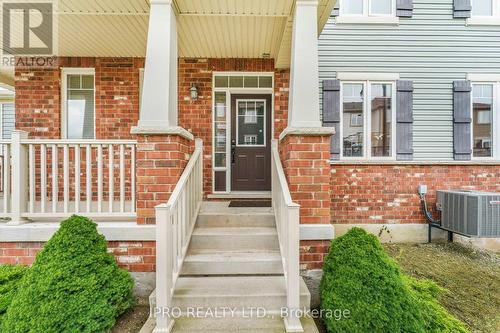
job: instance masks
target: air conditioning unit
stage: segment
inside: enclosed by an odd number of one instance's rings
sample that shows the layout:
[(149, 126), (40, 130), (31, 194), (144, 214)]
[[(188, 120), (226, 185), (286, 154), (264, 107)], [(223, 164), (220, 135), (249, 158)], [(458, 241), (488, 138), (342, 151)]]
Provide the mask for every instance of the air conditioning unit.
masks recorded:
[(437, 190), (437, 208), (441, 213), (441, 228), (470, 237), (491, 238), (500, 237), (500, 193), (494, 193), (475, 191), (463, 191), (459, 190), (455, 191), (441, 191)]

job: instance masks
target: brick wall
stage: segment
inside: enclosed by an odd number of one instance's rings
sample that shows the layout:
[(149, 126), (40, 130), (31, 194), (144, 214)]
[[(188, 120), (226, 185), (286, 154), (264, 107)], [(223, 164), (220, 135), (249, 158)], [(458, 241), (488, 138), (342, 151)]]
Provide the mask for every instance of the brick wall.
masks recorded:
[[(155, 241), (108, 241), (108, 251), (114, 255), (120, 267), (124, 268), (132, 272), (155, 272)], [(0, 242), (0, 264), (13, 264), (32, 265), (36, 255), (45, 244), (41, 242)]]
[[(300, 223), (305, 224), (326, 224), (330, 223), (330, 202), (331, 198), (330, 187), (330, 167), (329, 163), (330, 153), (330, 138), (326, 136), (287, 135), (279, 144), (281, 158), (293, 201), (300, 204)], [(301, 269), (320, 269), (325, 257), (328, 252), (330, 241), (317, 240), (319, 241), (300, 241), (300, 259)]]
[(137, 197), (137, 223), (142, 224), (155, 224), (155, 212), (154, 207), (159, 204), (167, 202), (177, 183), (189, 159), (194, 146), (194, 142), (177, 135), (138, 135), (136, 162), (137, 183), (136, 187)]
[(315, 223), (326, 224), (330, 223), (330, 179), (329, 154), (330, 140), (328, 136), (311, 136), (287, 135), (280, 143), (280, 152), (284, 170), (287, 178), (291, 195), (293, 200), (301, 205), (300, 210), (300, 218), (302, 224), (308, 224)]
[(309, 240), (305, 241), (300, 241), (300, 269), (304, 270), (321, 269), (323, 265), (324, 260), (329, 251), (330, 243), (332, 242), (325, 240)]
[[(420, 183), (428, 186), (428, 203), (436, 217), (440, 216), (435, 212), (436, 189), (454, 189), (477, 190), (500, 192), (500, 165), (454, 165), (418, 164), (410, 165), (406, 164), (382, 165), (338, 164), (330, 166), (331, 174), (331, 223), (338, 224), (357, 224), (426, 223), (425, 218), (422, 213), (417, 188)], [(301, 241), (300, 250), (301, 269), (317, 269), (322, 267), (323, 260), (328, 253), (330, 241)], [(296, 162), (300, 165), (312, 167), (311, 162)], [(312, 193), (304, 196), (311, 197)]]
[(425, 223), (425, 219), (422, 214), (417, 189), (418, 184), (424, 184), (428, 186), (428, 197), (429, 207), (435, 209), (435, 190), (440, 189), (469, 189), (500, 192), (500, 165), (420, 165), (331, 165), (331, 189), (332, 193), (331, 206), (331, 216), (332, 223)]
[(15, 71), (16, 107), (16, 129), (26, 130), (31, 138), (60, 138), (61, 132), (61, 67), (72, 67), (95, 68), (95, 112), (96, 139), (131, 139), (130, 128), (137, 124), (139, 113), (139, 69), (144, 66), (144, 58), (108, 58), (64, 57), (58, 59), (58, 68), (48, 69), (16, 67)]
[(274, 99), (274, 134), (275, 139), (278, 139), (283, 130), (287, 127), (288, 123), (288, 109), (289, 87), (290, 72), (287, 68), (286, 70), (276, 70), (274, 77), (274, 90), (275, 94)]

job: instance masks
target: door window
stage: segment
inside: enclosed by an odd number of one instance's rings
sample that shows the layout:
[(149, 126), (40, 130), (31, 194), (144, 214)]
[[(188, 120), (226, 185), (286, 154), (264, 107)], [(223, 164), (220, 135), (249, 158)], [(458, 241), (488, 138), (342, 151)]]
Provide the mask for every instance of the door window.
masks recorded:
[(237, 146), (265, 146), (265, 134), (266, 130), (265, 117), (265, 101), (261, 100), (237, 100), (237, 124), (236, 128), (237, 142)]

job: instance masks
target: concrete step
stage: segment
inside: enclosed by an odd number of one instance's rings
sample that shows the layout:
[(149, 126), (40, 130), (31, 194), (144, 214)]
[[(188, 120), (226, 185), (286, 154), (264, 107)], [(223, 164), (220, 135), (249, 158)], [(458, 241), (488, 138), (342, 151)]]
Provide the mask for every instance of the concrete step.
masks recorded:
[(275, 227), (275, 218), (273, 213), (256, 213), (248, 212), (248, 208), (245, 212), (227, 213), (200, 213), (197, 220), (197, 226), (200, 227)]
[(249, 251), (253, 250), (270, 251), (279, 251), (279, 246), (277, 232), (274, 227), (241, 227), (237, 228), (229, 227), (196, 227), (193, 233), (190, 244), (190, 250), (208, 250), (231, 251)]
[(283, 269), (281, 256), (279, 251), (271, 251), (267, 252), (259, 251), (248, 251), (244, 252), (230, 251), (225, 251), (205, 250), (203, 251), (192, 251), (188, 252), (183, 265), (182, 271), (182, 275), (226, 275), (249, 274), (257, 275), (258, 274), (283, 274)]
[[(177, 280), (173, 300), (173, 307), (178, 307), (184, 312), (189, 308), (205, 308), (209, 309), (224, 308), (233, 308), (240, 312), (253, 308), (264, 308), (267, 314), (274, 314), (279, 313), (280, 309), (286, 306), (286, 297), (285, 280), (283, 276), (218, 276), (216, 277), (181, 277)], [(300, 298), (301, 308), (310, 309), (310, 294), (303, 280), (300, 278)], [(150, 296), (150, 304), (153, 314), (156, 304), (156, 289)]]
[[(202, 318), (182, 317), (175, 319), (172, 333), (258, 333), (285, 333), (285, 327), (282, 319), (278, 316), (261, 318), (249, 318), (241, 316), (235, 316), (230, 318)], [(305, 317), (300, 320), (304, 329), (304, 333), (319, 333), (313, 319)], [(139, 333), (151, 333), (155, 326), (154, 318), (150, 317)]]
[(197, 222), (197, 226), (202, 227), (274, 227), (275, 225), (274, 214), (272, 208), (268, 207), (229, 207), (229, 201), (223, 202), (203, 202)]

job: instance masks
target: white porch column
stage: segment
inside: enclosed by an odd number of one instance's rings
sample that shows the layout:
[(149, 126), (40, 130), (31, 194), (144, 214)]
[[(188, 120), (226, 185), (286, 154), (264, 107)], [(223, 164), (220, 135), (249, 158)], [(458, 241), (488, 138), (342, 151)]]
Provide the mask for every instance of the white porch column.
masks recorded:
[(296, 2), (293, 25), (292, 40), (290, 76), (289, 111), (288, 112), (288, 127), (299, 128), (321, 127), (319, 105), (319, 87), (318, 50), (317, 41), (318, 37), (317, 26), (317, 14), (318, 0), (297, 0)]
[(178, 90), (177, 69), (178, 65), (177, 24), (172, 0), (150, 0), (151, 7), (150, 12), (145, 66), (140, 114), (138, 126), (132, 129), (132, 133), (137, 134), (151, 132), (156, 133), (169, 131), (178, 124)]

